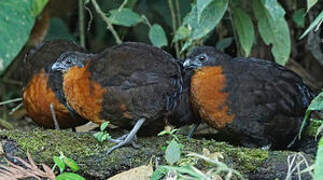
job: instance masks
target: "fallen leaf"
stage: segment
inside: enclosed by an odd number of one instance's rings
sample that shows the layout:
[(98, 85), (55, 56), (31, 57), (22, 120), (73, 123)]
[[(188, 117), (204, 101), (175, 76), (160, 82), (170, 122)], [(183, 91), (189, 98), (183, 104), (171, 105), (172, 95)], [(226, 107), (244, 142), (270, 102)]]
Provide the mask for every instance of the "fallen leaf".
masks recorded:
[(151, 175), (153, 174), (153, 170), (152, 165), (147, 165), (149, 166), (144, 165), (142, 166), (138, 166), (140, 167), (133, 168), (129, 170), (116, 175), (106, 180), (150, 180)]

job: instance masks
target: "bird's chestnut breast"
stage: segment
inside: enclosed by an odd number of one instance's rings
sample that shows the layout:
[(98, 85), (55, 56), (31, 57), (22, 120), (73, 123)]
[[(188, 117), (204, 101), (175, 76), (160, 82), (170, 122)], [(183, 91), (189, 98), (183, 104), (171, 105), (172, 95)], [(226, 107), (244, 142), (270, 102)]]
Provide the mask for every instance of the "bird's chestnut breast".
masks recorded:
[(69, 106), (70, 106), (83, 117), (95, 123), (100, 124), (104, 121), (100, 117), (100, 113), (102, 109), (103, 96), (107, 91), (107, 89), (102, 87), (98, 82), (93, 81), (90, 79), (91, 75), (89, 71), (86, 70), (88, 65), (81, 68), (76, 66), (71, 68), (64, 74), (64, 78), (63, 89)]
[(195, 112), (199, 117), (207, 122), (212, 127), (220, 129), (225, 127), (225, 125), (232, 122), (234, 118), (234, 114), (228, 114), (227, 112), (229, 108), (227, 102), (228, 93), (223, 91), (226, 85), (226, 79), (224, 75), (220, 66), (212, 66), (204, 67), (195, 71), (192, 77), (191, 82), (191, 103)]
[(63, 104), (62, 104), (56, 99), (55, 94), (47, 85), (48, 79), (48, 74), (45, 73), (44, 68), (40, 72), (34, 75), (26, 87), (25, 87), (23, 95), (24, 99), (24, 105), (27, 111), (30, 116), (36, 123), (46, 127), (54, 127), (54, 123), (52, 120), (50, 109), (50, 104), (53, 103), (59, 124), (63, 127), (70, 126), (64, 123), (64, 119), (71, 118), (68, 111)]

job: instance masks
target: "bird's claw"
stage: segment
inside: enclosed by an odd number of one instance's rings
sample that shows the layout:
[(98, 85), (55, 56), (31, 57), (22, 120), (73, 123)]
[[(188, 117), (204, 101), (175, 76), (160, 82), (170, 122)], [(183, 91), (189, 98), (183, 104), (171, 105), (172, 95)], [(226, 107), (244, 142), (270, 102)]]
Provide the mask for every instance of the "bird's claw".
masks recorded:
[(109, 141), (113, 142), (118, 143), (118, 144), (109, 149), (106, 154), (109, 155), (110, 153), (118, 148), (128, 144), (130, 144), (135, 148), (139, 148), (140, 146), (135, 143), (136, 139), (136, 134), (144, 122), (145, 120), (145, 118), (143, 118), (139, 120), (138, 121), (131, 131), (130, 132), (130, 133), (124, 135), (116, 139), (109, 138)]

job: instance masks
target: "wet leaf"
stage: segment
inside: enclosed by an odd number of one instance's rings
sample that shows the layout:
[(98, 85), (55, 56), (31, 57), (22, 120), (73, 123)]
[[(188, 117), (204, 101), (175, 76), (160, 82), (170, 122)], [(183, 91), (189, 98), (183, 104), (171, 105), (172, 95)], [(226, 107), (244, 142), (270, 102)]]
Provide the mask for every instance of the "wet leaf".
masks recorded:
[(309, 106), (306, 111), (305, 116), (302, 123), (301, 127), (299, 131), (299, 134), (298, 135), (300, 139), (301, 135), (301, 134), (308, 118), (312, 110), (313, 111), (317, 111), (315, 110), (322, 111), (323, 109), (323, 93), (322, 91), (319, 95), (314, 98)]
[(239, 42), (243, 51), (244, 56), (249, 56), (249, 54), (252, 48), (254, 42), (255, 36), (253, 24), (251, 19), (248, 14), (243, 11), (242, 9), (238, 8), (233, 8), (233, 18), (232, 16), (233, 24), (234, 28), (238, 35)]
[(278, 0), (261, 0), (262, 3), (265, 8), (266, 8), (270, 15), (273, 19), (273, 20), (277, 20), (283, 17), (284, 17), (285, 13), (285, 11), (277, 1)]
[(56, 180), (85, 180), (85, 178), (77, 174), (73, 173), (65, 172), (67, 173), (63, 173), (56, 177)]
[(48, 0), (33, 0), (32, 12), (33, 12), (34, 17), (35, 17), (41, 13), (46, 4), (47, 4)]
[(168, 44), (167, 38), (165, 32), (162, 27), (158, 24), (155, 24), (150, 28), (149, 33), (149, 38), (153, 45), (160, 48), (164, 46), (167, 46)]
[(25, 0), (27, 1), (17, 0), (0, 0), (0, 35), (1, 33), (0, 40), (0, 75), (2, 74), (19, 52), (27, 41), (30, 33), (34, 24), (35, 19), (35, 15), (32, 10), (33, 4), (35, 1)]
[(312, 179), (317, 180), (318, 180), (322, 178), (323, 176), (323, 138), (321, 138), (318, 145), (318, 148), (315, 161), (314, 170), (314, 178)]
[(165, 155), (165, 157), (168, 163), (172, 165), (173, 164), (179, 160), (180, 159), (180, 155), (181, 153), (179, 144), (173, 139), (167, 147)]
[(257, 21), (258, 26), (258, 30), (262, 38), (266, 45), (271, 45), (273, 46), (271, 50), (276, 62), (279, 64), (284, 65), (286, 64), (289, 58), (291, 50), (291, 43), (289, 30), (288, 25), (284, 17), (281, 17), (277, 19), (273, 19), (267, 10), (259, 0), (253, 0), (253, 8)]
[(176, 42), (180, 40), (184, 40), (190, 37), (191, 33), (191, 32), (188, 28), (184, 26), (180, 26), (177, 30), (173, 39), (173, 42)]
[(72, 159), (67, 157), (66, 157), (64, 158), (63, 159), (65, 164), (70, 168), (71, 168), (72, 171), (78, 171), (80, 168), (76, 162)]
[(311, 24), (306, 30), (300, 37), (299, 39), (302, 39), (304, 37), (312, 30), (317, 26), (318, 26), (321, 21), (323, 21), (323, 9), (321, 12), (315, 19)]
[(102, 123), (100, 127), (100, 131), (104, 131), (107, 127), (109, 125), (109, 121), (105, 121), (107, 122)]
[(136, 13), (130, 9), (128, 8), (124, 8), (120, 11), (117, 9), (111, 10), (109, 11), (111, 15), (110, 14), (109, 18), (113, 24), (120, 25), (128, 27), (134, 26), (135, 25), (141, 21), (141, 17)]
[(59, 169), (61, 173), (65, 170), (65, 164), (63, 159), (57, 156), (54, 156), (53, 159), (54, 163), (56, 164)]

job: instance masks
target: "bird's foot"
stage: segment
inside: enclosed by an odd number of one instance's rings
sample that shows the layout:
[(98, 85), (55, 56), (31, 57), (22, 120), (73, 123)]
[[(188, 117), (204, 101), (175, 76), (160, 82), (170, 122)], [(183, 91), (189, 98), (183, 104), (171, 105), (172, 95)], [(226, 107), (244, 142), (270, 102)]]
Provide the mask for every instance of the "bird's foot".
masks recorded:
[(116, 143), (118, 144), (114, 146), (108, 150), (106, 154), (108, 155), (113, 151), (125, 145), (131, 144), (133, 147), (138, 148), (139, 148), (139, 145), (135, 144), (136, 136), (136, 134), (144, 122), (145, 120), (145, 118), (141, 118), (143, 119), (139, 119), (133, 128), (130, 132), (130, 133), (124, 135), (116, 139), (109, 138), (108, 140), (112, 142)]
[[(108, 141), (115, 143), (121, 143), (121, 142), (126, 140), (126, 139), (129, 135), (131, 133), (127, 133), (123, 135), (122, 136), (115, 139), (111, 138), (108, 138)], [(136, 148), (140, 148), (140, 145), (138, 144), (136, 144), (137, 138), (136, 133), (133, 137), (133, 138), (130, 143), (131, 143), (132, 147)]]

